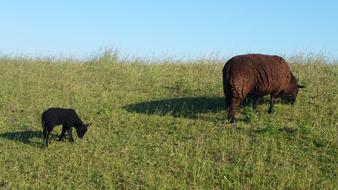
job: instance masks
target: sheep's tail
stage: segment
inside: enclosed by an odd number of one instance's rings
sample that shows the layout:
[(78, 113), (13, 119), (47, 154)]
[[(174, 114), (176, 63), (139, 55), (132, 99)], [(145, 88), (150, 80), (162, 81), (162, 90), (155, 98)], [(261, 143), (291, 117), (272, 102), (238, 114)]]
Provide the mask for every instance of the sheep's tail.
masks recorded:
[(223, 92), (224, 92), (226, 108), (228, 108), (230, 106), (231, 102), (232, 94), (230, 89), (229, 80), (229, 68), (228, 70), (226, 66), (223, 69)]

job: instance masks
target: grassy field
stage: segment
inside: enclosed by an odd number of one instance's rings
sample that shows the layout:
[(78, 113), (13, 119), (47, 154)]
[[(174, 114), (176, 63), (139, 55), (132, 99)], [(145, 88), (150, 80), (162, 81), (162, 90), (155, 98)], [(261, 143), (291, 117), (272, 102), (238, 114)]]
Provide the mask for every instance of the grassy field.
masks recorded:
[[(292, 71), (306, 88), (300, 92), (295, 106), (276, 104), (274, 115), (267, 114), (268, 104), (259, 105), (256, 113), (248, 106), (243, 106), (237, 114), (238, 122), (236, 128), (227, 122), (223, 96), (221, 72), (224, 62), (210, 60), (190, 61), (164, 61), (154, 64), (148, 64), (144, 61), (120, 61), (113, 56), (106, 56), (88, 61), (18, 58), (0, 58), (0, 189), (338, 189), (338, 151), (338, 61), (327, 65), (327, 60), (317, 57), (300, 57), (290, 59)], [(53, 141), (48, 148), (43, 148), (40, 115), (47, 107), (66, 107), (76, 109), (82, 119), (93, 124), (83, 139), (75, 138), (75, 143)], [(59, 126), (53, 132), (55, 137), (61, 131)]]

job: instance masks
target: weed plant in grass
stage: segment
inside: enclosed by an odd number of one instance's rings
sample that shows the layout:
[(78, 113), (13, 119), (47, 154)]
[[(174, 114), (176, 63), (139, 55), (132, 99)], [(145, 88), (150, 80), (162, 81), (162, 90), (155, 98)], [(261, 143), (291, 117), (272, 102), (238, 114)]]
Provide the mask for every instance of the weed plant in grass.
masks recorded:
[[(289, 60), (293, 72), (306, 88), (300, 92), (295, 106), (277, 104), (273, 115), (267, 114), (268, 104), (259, 105), (256, 113), (248, 105), (239, 109), (237, 127), (232, 127), (226, 120), (221, 74), (224, 61), (207, 60), (186, 62), (169, 61), (150, 64), (140, 61), (121, 61), (110, 56), (88, 61), (17, 58), (0, 58), (0, 189), (19, 189), (221, 189), (337, 189), (337, 167), (338, 85), (338, 65), (336, 60), (333, 64), (326, 64), (327, 60), (314, 57), (304, 58), (296, 58)], [(63, 107), (74, 108), (84, 120), (94, 124), (83, 139), (76, 139), (74, 143), (53, 141), (48, 148), (43, 148), (40, 115), (47, 107)], [(56, 137), (60, 132), (60, 127), (52, 132)]]

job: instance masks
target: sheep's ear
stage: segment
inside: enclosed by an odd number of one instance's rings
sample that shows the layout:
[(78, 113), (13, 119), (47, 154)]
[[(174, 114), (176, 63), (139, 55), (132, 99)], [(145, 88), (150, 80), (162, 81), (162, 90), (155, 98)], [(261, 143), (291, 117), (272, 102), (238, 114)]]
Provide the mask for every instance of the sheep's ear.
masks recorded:
[(305, 86), (301, 85), (297, 85), (298, 88), (305, 88)]

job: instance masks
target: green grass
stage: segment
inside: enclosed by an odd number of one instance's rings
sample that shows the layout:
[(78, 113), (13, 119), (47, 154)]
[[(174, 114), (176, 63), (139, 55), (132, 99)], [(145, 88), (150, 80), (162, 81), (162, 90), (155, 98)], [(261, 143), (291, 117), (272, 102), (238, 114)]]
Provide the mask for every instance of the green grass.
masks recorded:
[[(18, 58), (0, 58), (0, 189), (161, 189), (337, 189), (338, 159), (337, 149), (338, 105), (338, 64), (326, 64), (327, 60), (315, 57), (290, 59), (293, 73), (306, 88), (300, 92), (295, 106), (277, 104), (273, 115), (267, 114), (268, 104), (259, 105), (256, 113), (249, 107), (241, 107), (237, 115), (238, 121), (236, 128), (227, 122), (222, 91), (222, 83), (221, 72), (223, 65), (221, 61), (204, 60), (198, 61), (165, 61), (155, 64), (146, 64), (143, 60), (121, 61), (108, 55), (88, 61)], [(53, 141), (48, 148), (43, 148), (40, 115), (47, 107), (70, 107), (76, 109), (83, 120), (94, 124), (82, 140), (75, 137), (75, 143)], [(61, 131), (59, 126), (52, 132), (55, 136)]]

